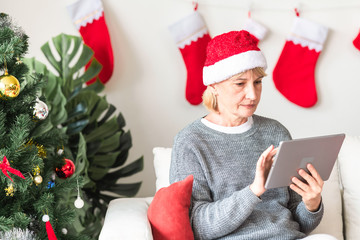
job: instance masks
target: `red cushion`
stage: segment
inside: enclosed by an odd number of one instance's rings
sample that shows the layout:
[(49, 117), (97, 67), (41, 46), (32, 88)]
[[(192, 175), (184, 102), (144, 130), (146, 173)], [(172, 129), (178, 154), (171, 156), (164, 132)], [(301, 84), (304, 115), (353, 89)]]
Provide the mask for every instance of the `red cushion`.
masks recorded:
[(168, 239), (175, 240), (193, 240), (194, 238), (189, 217), (189, 210), (191, 198), (193, 181), (193, 175), (190, 175), (183, 180), (172, 184), (157, 191), (148, 209), (147, 215), (151, 225), (154, 240), (164, 240)]

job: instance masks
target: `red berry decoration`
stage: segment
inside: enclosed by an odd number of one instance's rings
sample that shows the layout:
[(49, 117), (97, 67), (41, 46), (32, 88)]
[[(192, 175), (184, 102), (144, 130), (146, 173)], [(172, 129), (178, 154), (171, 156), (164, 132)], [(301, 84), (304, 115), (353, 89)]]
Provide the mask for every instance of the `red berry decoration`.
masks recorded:
[(65, 179), (70, 177), (74, 174), (75, 170), (75, 166), (73, 162), (69, 159), (65, 159), (65, 165), (64, 165), (60, 168), (56, 168), (55, 171), (58, 177), (62, 179)]

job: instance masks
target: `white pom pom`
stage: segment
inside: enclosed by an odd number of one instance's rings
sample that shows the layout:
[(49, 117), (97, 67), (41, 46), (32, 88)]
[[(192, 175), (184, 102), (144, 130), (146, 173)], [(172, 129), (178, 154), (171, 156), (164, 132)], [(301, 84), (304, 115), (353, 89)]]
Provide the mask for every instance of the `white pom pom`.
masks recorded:
[(43, 215), (42, 220), (44, 222), (48, 222), (49, 220), (49, 215)]
[(62, 232), (65, 236), (67, 234), (68, 230), (66, 228), (62, 228)]
[(63, 149), (59, 149), (57, 152), (58, 155), (62, 155), (64, 151)]
[(83, 207), (84, 205), (84, 201), (79, 197), (81, 196), (78, 196), (74, 203), (75, 207), (79, 209)]

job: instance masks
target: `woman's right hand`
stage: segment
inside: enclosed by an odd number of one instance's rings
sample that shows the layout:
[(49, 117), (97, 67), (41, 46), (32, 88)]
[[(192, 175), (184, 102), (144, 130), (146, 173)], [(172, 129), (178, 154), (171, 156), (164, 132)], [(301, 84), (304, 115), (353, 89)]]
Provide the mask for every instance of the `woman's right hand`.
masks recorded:
[(270, 170), (273, 163), (273, 158), (276, 153), (278, 149), (272, 145), (262, 153), (257, 163), (256, 169), (255, 178), (253, 182), (250, 186), (251, 191), (257, 196), (259, 197), (266, 191), (265, 187), (265, 183)]

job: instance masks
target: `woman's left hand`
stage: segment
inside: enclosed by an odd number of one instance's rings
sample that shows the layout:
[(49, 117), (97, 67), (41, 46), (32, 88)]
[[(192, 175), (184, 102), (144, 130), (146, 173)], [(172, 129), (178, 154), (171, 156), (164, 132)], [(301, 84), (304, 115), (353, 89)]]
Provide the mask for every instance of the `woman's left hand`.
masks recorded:
[(307, 182), (303, 182), (296, 177), (291, 178), (293, 182), (290, 186), (290, 188), (303, 197), (301, 198), (305, 204), (306, 208), (310, 211), (314, 212), (318, 210), (320, 206), (321, 200), (321, 194), (324, 182), (321, 177), (312, 164), (307, 164), (307, 168), (311, 174), (308, 174), (305, 170), (301, 169), (298, 171), (300, 176)]

